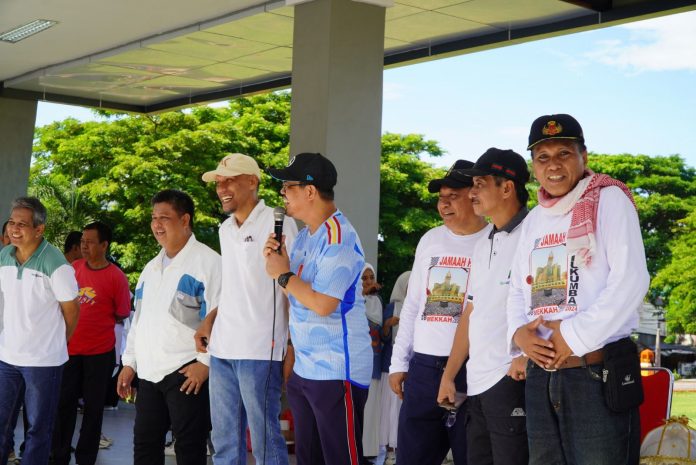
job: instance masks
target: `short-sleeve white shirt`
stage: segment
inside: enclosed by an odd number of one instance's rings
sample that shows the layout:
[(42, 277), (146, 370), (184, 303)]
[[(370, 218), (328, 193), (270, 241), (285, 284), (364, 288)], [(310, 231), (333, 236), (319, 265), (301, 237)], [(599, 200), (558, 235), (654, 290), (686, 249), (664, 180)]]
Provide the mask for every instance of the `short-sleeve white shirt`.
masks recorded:
[(59, 366), (66, 362), (68, 358), (65, 322), (59, 302), (73, 301), (79, 292), (73, 269), (67, 262), (61, 252), (44, 239), (38, 248), (26, 262), (20, 265), (16, 260), (16, 248), (11, 245), (0, 250), (0, 286), (3, 297), (3, 329), (0, 333), (0, 360), (11, 365), (40, 367)]
[[(238, 225), (233, 215), (221, 224), (219, 231), (222, 259), (222, 289), (217, 315), (209, 343), (208, 352), (217, 358), (239, 360), (268, 360), (271, 353), (271, 345), (274, 338), (273, 360), (280, 361), (285, 353), (288, 333), (287, 300), (281, 289), (266, 273), (263, 249), (269, 234), (274, 230), (274, 216), (273, 209), (260, 200), (242, 225)], [(283, 231), (288, 249), (297, 235), (297, 226), (291, 218), (285, 217)], [(273, 316), (275, 310), (275, 328)]]

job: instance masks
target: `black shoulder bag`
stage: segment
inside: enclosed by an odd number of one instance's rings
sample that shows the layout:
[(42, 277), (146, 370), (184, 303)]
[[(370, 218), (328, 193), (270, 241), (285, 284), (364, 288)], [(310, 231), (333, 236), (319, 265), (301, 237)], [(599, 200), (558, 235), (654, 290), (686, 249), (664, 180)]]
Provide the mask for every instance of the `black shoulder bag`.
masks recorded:
[(605, 400), (607, 406), (612, 412), (622, 413), (639, 406), (643, 401), (643, 391), (639, 358), (636, 344), (627, 337), (608, 344), (603, 347), (604, 361), (604, 366), (602, 374)]

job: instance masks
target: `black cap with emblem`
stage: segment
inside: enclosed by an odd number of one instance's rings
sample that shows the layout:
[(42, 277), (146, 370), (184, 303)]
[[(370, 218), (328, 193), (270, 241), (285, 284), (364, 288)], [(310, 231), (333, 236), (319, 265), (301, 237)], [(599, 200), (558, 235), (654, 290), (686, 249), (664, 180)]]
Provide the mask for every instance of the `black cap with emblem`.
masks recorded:
[(584, 137), (582, 128), (577, 120), (569, 114), (555, 114), (553, 115), (545, 115), (538, 118), (532, 123), (529, 136), (527, 149), (530, 150), (539, 143), (551, 139), (557, 139), (576, 140), (584, 145)]

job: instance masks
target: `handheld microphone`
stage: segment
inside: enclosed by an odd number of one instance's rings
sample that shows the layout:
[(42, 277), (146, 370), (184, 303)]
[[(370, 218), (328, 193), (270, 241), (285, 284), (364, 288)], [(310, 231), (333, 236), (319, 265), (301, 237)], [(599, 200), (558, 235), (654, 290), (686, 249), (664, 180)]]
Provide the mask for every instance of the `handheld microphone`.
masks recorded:
[[(276, 207), (273, 212), (274, 216), (274, 231), (275, 239), (280, 243), (282, 243), (283, 223), (286, 212), (283, 207)], [(280, 246), (277, 250), (278, 254), (282, 254)]]

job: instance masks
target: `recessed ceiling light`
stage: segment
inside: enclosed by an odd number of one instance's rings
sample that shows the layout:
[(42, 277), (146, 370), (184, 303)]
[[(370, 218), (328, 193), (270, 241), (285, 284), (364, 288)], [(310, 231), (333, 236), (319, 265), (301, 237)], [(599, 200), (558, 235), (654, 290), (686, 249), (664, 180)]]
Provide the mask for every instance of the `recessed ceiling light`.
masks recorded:
[(9, 31), (0, 34), (0, 41), (15, 43), (20, 41), (45, 30), (53, 26), (59, 22), (51, 20), (39, 19), (15, 28)]

